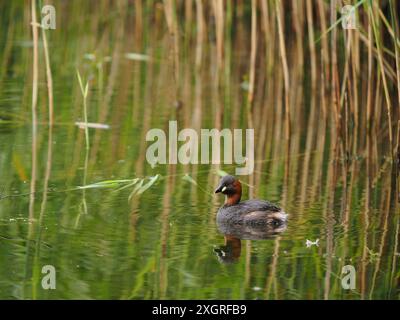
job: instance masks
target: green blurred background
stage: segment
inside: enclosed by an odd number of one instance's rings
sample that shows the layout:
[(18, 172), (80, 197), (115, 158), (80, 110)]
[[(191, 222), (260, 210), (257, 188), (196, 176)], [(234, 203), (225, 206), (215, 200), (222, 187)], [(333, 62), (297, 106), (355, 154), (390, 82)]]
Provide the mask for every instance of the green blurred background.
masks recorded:
[[(399, 202), (398, 169), (396, 160), (399, 112), (398, 87), (397, 17), (390, 14), (398, 9), (398, 1), (361, 2), (357, 10), (358, 30), (343, 30), (340, 24), (327, 30), (340, 16), (341, 1), (154, 1), (58, 1), (36, 1), (38, 22), (42, 5), (53, 4), (56, 10), (56, 29), (46, 31), (53, 84), (54, 104), (54, 124), (49, 126), (47, 81), (42, 31), (39, 29), (39, 65), (37, 125), (32, 124), (32, 91), (33, 49), (30, 1), (1, 1), (0, 8), (0, 299), (399, 299)], [(235, 240), (241, 249), (230, 259), (222, 259), (215, 253), (233, 240), (218, 231), (214, 216), (224, 199), (213, 194), (221, 169), (233, 175), (235, 165), (160, 165), (153, 168), (146, 162), (146, 132), (153, 127), (167, 130), (169, 120), (178, 120), (178, 128), (255, 128), (255, 174), (240, 178), (245, 182), (243, 198), (264, 198), (281, 205), (290, 216), (285, 232), (264, 240)], [(90, 188), (82, 190), (76, 187), (107, 180), (146, 178), (157, 174), (161, 177), (147, 191), (128, 200), (133, 188)], [(76, 74), (77, 69), (89, 84), (88, 121), (110, 125), (109, 130), (89, 129), (90, 147), (86, 152), (85, 132), (74, 123), (84, 119), (83, 100)], [(44, 290), (41, 286), (43, 265), (53, 265), (56, 269), (57, 290)], [(353, 265), (356, 270), (356, 290), (344, 290), (341, 285), (343, 265)], [(37, 151), (37, 164), (32, 168), (32, 149)], [(306, 239), (319, 242), (319, 246), (306, 247)], [(37, 173), (32, 196), (32, 169)], [(32, 139), (32, 127), (37, 127), (36, 139)]]

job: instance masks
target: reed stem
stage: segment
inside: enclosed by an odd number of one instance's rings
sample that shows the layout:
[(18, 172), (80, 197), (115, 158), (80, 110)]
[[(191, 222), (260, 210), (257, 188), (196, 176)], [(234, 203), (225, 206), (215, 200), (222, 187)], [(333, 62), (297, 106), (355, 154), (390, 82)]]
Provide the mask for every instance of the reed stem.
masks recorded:
[(38, 63), (39, 65), (38, 56), (38, 36), (36, 12), (36, 0), (31, 0), (31, 23), (32, 27), (33, 43), (33, 68), (32, 91), (32, 104), (31, 108), (32, 116), (32, 163), (31, 174), (30, 191), (29, 214), (29, 219), (32, 221), (34, 217), (34, 211), (35, 189), (36, 178), (37, 162), (37, 110), (38, 88)]

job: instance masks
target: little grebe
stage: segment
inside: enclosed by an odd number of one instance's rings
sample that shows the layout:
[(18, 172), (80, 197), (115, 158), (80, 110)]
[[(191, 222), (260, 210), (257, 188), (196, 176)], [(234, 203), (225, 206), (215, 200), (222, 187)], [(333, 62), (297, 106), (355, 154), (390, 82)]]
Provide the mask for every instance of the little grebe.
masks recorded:
[(271, 224), (276, 225), (285, 224), (288, 215), (279, 207), (267, 201), (261, 200), (248, 200), (240, 202), (242, 193), (242, 189), (240, 181), (231, 175), (223, 176), (218, 186), (215, 191), (215, 193), (222, 193), (226, 195), (226, 200), (224, 205), (219, 210), (217, 214), (217, 221), (219, 222), (239, 224)]
[(232, 263), (237, 262), (241, 255), (241, 239), (234, 236), (228, 235), (224, 235), (225, 241), (225, 245), (223, 246), (218, 247), (214, 248), (214, 252), (215, 252), (217, 256), (219, 261), (222, 263), (228, 264)]

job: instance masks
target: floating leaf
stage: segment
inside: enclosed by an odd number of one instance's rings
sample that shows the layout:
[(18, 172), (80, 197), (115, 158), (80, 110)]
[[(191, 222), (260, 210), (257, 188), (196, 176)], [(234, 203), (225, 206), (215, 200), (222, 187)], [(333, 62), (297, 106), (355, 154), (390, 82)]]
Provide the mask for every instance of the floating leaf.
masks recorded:
[(144, 179), (140, 179), (139, 182), (134, 188), (130, 194), (128, 198), (128, 201), (132, 200), (131, 199), (137, 192), (142, 186), (144, 181)]
[(132, 184), (133, 180), (132, 179), (128, 179), (126, 180), (108, 180), (102, 181), (95, 183), (83, 186), (79, 186), (76, 188), (81, 189), (86, 189), (105, 188), (112, 188), (120, 186), (120, 184), (131, 182)]
[(207, 190), (206, 190), (199, 185), (194, 179), (187, 174), (185, 174), (182, 178), (182, 180), (189, 182), (197, 187), (202, 191), (207, 194), (211, 196), (213, 196), (213, 193), (211, 193)]
[(141, 194), (148, 189), (158, 180), (159, 176), (159, 174), (156, 175), (152, 177), (150, 177), (150, 181), (148, 182), (140, 188), (139, 189), (137, 193), (137, 194)]
[(222, 170), (217, 170), (217, 174), (222, 177), (228, 175), (228, 173)]
[(316, 246), (318, 247), (319, 245), (319, 239), (317, 239), (314, 241), (312, 241), (308, 239), (306, 239), (306, 247), (308, 248), (315, 245)]
[(185, 174), (182, 178), (182, 180), (192, 183), (194, 185), (198, 186), (198, 183), (191, 177), (187, 174)]
[[(140, 179), (140, 181), (135, 187), (131, 193), (128, 198), (128, 200), (129, 202), (134, 195), (139, 195), (146, 191), (148, 189), (159, 179), (160, 175), (158, 174), (156, 175), (148, 178)], [(145, 179), (149, 179), (149, 180), (145, 185), (144, 183)]]
[(146, 55), (137, 53), (126, 53), (124, 57), (130, 60), (141, 61), (149, 61), (150, 59), (150, 57)]
[(136, 178), (132, 180), (132, 183), (129, 183), (129, 184), (117, 189), (117, 190), (114, 191), (119, 191), (125, 189), (134, 185), (139, 181), (139, 178)]
[(110, 126), (106, 124), (97, 123), (93, 123), (87, 122), (89, 123), (81, 122), (75, 122), (75, 125), (79, 126), (80, 129), (84, 129), (85, 127), (89, 128), (102, 129), (109, 129), (110, 127)]
[(85, 53), (87, 54), (84, 54), (85, 59), (89, 60), (94, 61), (96, 60), (96, 56), (94, 54), (90, 53)]
[(240, 85), (243, 90), (248, 91), (249, 91), (250, 85), (248, 81), (243, 81)]

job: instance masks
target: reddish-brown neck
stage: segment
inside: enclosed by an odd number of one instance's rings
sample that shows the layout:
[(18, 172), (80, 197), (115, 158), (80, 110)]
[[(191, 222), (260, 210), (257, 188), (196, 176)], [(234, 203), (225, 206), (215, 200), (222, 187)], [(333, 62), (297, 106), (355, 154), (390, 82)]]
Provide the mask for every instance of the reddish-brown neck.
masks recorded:
[(242, 191), (241, 184), (237, 179), (233, 184), (235, 191), (233, 194), (228, 194), (226, 198), (225, 204), (228, 205), (234, 205), (240, 202)]

